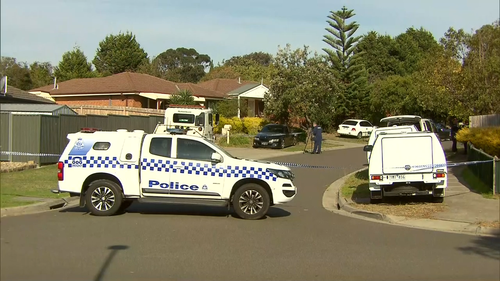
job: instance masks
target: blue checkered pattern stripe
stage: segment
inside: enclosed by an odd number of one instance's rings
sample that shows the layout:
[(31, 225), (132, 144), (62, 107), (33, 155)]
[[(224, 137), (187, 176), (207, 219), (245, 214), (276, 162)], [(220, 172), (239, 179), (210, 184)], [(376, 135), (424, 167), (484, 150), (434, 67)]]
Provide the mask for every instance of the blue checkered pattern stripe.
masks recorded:
[(70, 168), (72, 167), (93, 168), (102, 168), (123, 169), (139, 169), (139, 165), (129, 164), (123, 164), (118, 161), (117, 157), (101, 156), (68, 156), (68, 160), (64, 160), (65, 165)]
[[(259, 168), (242, 166), (235, 166), (219, 167), (215, 168), (210, 164), (193, 163), (193, 162), (173, 160), (151, 159), (143, 158), (141, 164), (143, 170), (163, 172), (170, 172), (191, 175), (200, 175), (217, 177), (240, 178), (256, 178), (276, 181), (277, 177), (263, 168)], [(183, 166), (180, 169), (179, 166)]]

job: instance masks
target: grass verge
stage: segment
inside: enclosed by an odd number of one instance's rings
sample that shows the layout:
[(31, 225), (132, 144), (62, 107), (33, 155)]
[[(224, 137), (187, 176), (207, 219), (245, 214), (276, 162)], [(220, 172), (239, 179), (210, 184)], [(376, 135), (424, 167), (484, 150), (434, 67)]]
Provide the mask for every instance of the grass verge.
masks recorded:
[(355, 208), (388, 215), (401, 216), (413, 218), (433, 218), (434, 214), (444, 211), (447, 207), (446, 204), (440, 204), (425, 202), (425, 199), (416, 197), (404, 197), (386, 198), (385, 203), (375, 204), (370, 204), (369, 201), (368, 169), (365, 169), (354, 174), (347, 178), (341, 189), (341, 193), (343, 197), (351, 199)]
[(29, 200), (27, 201), (18, 197), (50, 198), (56, 198), (67, 197), (64, 195), (59, 195), (51, 193), (51, 189), (57, 188), (57, 165), (53, 164), (34, 169), (4, 173), (0, 177), (0, 196), (1, 194), (0, 204), (0, 208), (19, 206), (31, 204), (37, 202)]
[(341, 137), (336, 134), (323, 134), (323, 139), (325, 140), (329, 140), (341, 142), (355, 143), (360, 144), (367, 144), (369, 138), (365, 137), (361, 139), (357, 139), (356, 137)]
[(466, 182), (468, 186), (477, 192), (481, 194), (484, 198), (491, 199), (495, 199), (500, 200), (500, 195), (498, 194), (494, 195), (491, 187), (489, 187), (485, 184), (468, 168), (464, 168), (462, 175), (463, 178)]

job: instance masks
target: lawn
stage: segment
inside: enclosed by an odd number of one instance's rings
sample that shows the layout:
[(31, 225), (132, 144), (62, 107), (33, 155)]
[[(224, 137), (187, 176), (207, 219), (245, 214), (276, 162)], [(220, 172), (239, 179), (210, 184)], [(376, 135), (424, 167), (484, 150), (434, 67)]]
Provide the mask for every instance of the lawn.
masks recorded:
[(343, 136), (341, 137), (336, 134), (323, 134), (323, 139), (325, 140), (329, 140), (341, 142), (355, 143), (358, 144), (367, 144), (369, 138), (367, 137), (361, 138), (363, 139), (358, 139), (355, 137), (351, 137)]
[(386, 198), (384, 203), (376, 204), (370, 204), (369, 201), (368, 169), (365, 169), (354, 174), (347, 178), (341, 189), (341, 193), (343, 197), (351, 199), (354, 203), (353, 207), (364, 210), (390, 215), (418, 218), (432, 218), (434, 214), (444, 211), (447, 207), (446, 204), (438, 204), (426, 202), (425, 199), (416, 197)]
[(481, 194), (484, 198), (493, 199), (500, 199), (500, 195), (499, 194), (493, 195), (492, 188), (483, 183), (469, 168), (464, 168), (462, 175), (463, 178), (466, 182), (468, 186), (477, 192)]
[(342, 188), (342, 194), (344, 197), (351, 198), (351, 200), (356, 201), (363, 198), (369, 198), (370, 193), (368, 187), (368, 169), (365, 169), (354, 174), (349, 177), (345, 182)]
[(57, 165), (53, 164), (34, 169), (6, 173), (2, 173), (0, 177), (0, 193), (1, 197), (0, 204), (0, 208), (19, 206), (35, 203), (33, 201), (19, 201), (19, 197), (53, 198), (61, 198), (62, 195), (53, 194), (50, 190), (57, 188), (58, 181), (57, 178)]

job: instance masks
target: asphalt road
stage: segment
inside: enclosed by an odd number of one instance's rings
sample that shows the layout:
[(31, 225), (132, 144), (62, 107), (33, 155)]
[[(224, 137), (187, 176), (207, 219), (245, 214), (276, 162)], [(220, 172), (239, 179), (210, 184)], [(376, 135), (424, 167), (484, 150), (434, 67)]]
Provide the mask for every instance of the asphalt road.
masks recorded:
[(147, 205), (134, 203), (128, 213), (113, 217), (94, 217), (77, 208), (18, 217), (1, 218), (1, 280), (301, 280), (399, 280), (500, 280), (500, 239), (413, 229), (377, 223), (338, 215), (325, 210), (322, 206), (323, 191), (335, 180), (346, 174), (362, 167), (367, 159), (360, 148), (330, 151), (320, 155), (298, 154), (273, 160), (323, 165), (344, 166), (348, 169), (295, 169), (299, 196), (289, 205), (272, 209), (269, 218), (257, 221), (245, 221), (230, 216), (224, 208), (200, 207), (190, 208), (166, 205)]

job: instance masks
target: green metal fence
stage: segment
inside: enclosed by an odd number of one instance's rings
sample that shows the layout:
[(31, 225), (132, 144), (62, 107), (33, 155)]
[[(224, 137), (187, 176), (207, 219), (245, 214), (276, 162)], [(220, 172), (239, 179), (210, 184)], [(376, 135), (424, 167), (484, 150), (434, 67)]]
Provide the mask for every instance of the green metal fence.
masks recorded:
[(482, 181), (486, 185), (490, 187), (494, 193), (499, 194), (500, 192), (500, 166), (499, 159), (488, 154), (469, 143), (468, 160), (471, 161), (480, 161), (493, 160), (492, 162), (482, 163), (473, 165), (469, 165), (468, 167), (478, 179)]
[(85, 127), (95, 128), (114, 131), (120, 129), (126, 129), (130, 131), (137, 130), (143, 130), (147, 133), (152, 133), (158, 123), (163, 122), (164, 118), (160, 116), (129, 116), (111, 115), (107, 116), (97, 115), (61, 115), (57, 116), (39, 115), (20, 115), (8, 113), (0, 113), (0, 120), (0, 161), (23, 162), (33, 161), (39, 165), (57, 163), (59, 156), (45, 156), (25, 155), (26, 153), (35, 154), (53, 154), (57, 155), (61, 154), (68, 142), (67, 137), (68, 133), (74, 133), (79, 131)]

